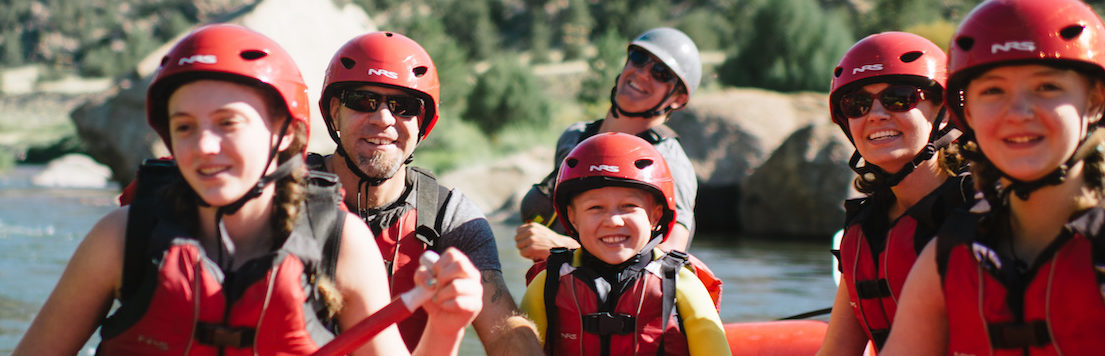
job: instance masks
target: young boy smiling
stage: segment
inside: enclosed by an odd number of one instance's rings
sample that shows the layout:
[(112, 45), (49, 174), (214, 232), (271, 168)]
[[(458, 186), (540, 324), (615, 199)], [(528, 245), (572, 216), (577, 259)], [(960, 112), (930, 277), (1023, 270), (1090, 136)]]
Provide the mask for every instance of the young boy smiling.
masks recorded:
[(728, 355), (730, 351), (719, 317), (707, 290), (691, 270), (684, 267), (687, 255), (676, 250), (666, 254), (655, 247), (667, 238), (675, 222), (675, 199), (671, 174), (663, 157), (645, 140), (625, 133), (602, 133), (581, 142), (563, 161), (554, 193), (554, 203), (568, 234), (580, 242), (581, 248), (573, 251), (558, 249), (549, 256), (547, 268), (530, 283), (522, 303), (522, 310), (536, 323), (548, 354), (635, 354)]

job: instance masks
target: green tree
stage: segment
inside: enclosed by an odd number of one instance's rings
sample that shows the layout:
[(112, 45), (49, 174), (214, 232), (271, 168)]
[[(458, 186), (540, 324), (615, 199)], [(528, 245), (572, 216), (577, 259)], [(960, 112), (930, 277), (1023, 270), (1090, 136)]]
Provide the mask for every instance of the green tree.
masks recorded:
[(596, 55), (588, 60), (588, 72), (582, 82), (577, 98), (581, 102), (599, 104), (605, 103), (609, 99), (610, 91), (618, 74), (624, 65), (627, 41), (614, 30), (610, 29), (595, 40)]
[(528, 15), (531, 20), (529, 26), (529, 47), (531, 58), (533, 63), (544, 63), (550, 60), (550, 52), (552, 48), (552, 30), (544, 10), (539, 8), (531, 8)]
[(475, 80), (467, 58), (466, 50), (459, 45), (455, 39), (448, 35), (442, 22), (435, 17), (428, 16), (416, 16), (409, 19), (409, 24), (397, 26), (407, 29), (405, 35), (420, 44), (432, 58), (436, 67), (441, 85), (441, 101), (440, 106), (442, 112), (460, 113), (465, 110), (466, 103), (465, 99)]
[(755, 13), (752, 21), (757, 31), (754, 36), (747, 37), (742, 45), (719, 68), (719, 78), (723, 84), (738, 86), (750, 86), (782, 91), (817, 90), (824, 91), (831, 79), (831, 71), (839, 59), (854, 41), (849, 31), (843, 24), (840, 16), (824, 16), (823, 11), (814, 0), (774, 0), (765, 2)]
[(433, 9), (442, 9), (442, 12), (433, 11), (443, 15), (443, 21), (446, 31), (459, 42), (462, 47), (467, 49), (469, 57), (479, 60), (493, 58), (500, 45), (500, 37), (498, 31), (491, 17), (489, 4), (484, 1), (451, 1), (439, 0), (435, 2), (446, 2), (439, 7)]
[(474, 123), (493, 138), (502, 130), (509, 127), (524, 127), (543, 128), (548, 126), (551, 121), (551, 105), (542, 90), (539, 81), (530, 68), (524, 66), (508, 56), (493, 60), (490, 68), (479, 77), (476, 84), (468, 98), (468, 107), (463, 116), (467, 120)]
[(594, 25), (594, 20), (591, 16), (590, 11), (586, 0), (570, 0), (561, 27), (561, 42), (563, 46), (564, 56), (565, 60), (577, 59), (582, 57), (585, 49), (588, 45), (590, 40), (591, 30)]
[(936, 21), (943, 18), (944, 7), (939, 4), (934, 4), (933, 0), (875, 0), (873, 8), (862, 15), (859, 20), (860, 26), (858, 35), (863, 36), (870, 34), (887, 31), (899, 31), (914, 25)]

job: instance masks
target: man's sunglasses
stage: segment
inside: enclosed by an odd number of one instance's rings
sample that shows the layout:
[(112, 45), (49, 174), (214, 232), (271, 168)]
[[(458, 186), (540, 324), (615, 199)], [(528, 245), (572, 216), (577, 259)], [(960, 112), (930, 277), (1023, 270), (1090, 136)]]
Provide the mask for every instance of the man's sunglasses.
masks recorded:
[(894, 112), (905, 112), (915, 108), (918, 103), (925, 99), (925, 92), (921, 89), (915, 86), (905, 85), (892, 85), (877, 93), (871, 93), (861, 89), (842, 95), (839, 100), (839, 108), (844, 115), (850, 118), (856, 118), (861, 117), (869, 113), (876, 98), (887, 111)]
[(383, 95), (365, 90), (346, 90), (341, 94), (340, 98), (341, 104), (350, 109), (361, 112), (370, 113), (375, 112), (379, 109), (381, 102), (386, 102), (387, 107), (393, 115), (406, 118), (417, 116), (423, 113), (424, 103), (422, 99), (416, 97), (405, 95)]
[(632, 64), (635, 67), (642, 68), (649, 62), (653, 62), (650, 72), (653, 79), (662, 83), (667, 83), (671, 82), (676, 78), (672, 70), (658, 60), (654, 60), (648, 53), (642, 50), (634, 48), (629, 51), (628, 56), (628, 62)]

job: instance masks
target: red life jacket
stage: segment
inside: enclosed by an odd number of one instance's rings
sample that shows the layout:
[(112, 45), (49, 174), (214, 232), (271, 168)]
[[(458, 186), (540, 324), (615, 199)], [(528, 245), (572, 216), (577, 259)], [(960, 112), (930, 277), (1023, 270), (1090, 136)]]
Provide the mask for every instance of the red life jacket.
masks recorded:
[(121, 306), (103, 322), (98, 353), (116, 355), (130, 354), (269, 355), (308, 355), (334, 337), (316, 283), (319, 273), (332, 276), (341, 230), (338, 219), (346, 214), (340, 209), (336, 177), (312, 174), (305, 208), (292, 232), (277, 250), (249, 261), (229, 274), (224, 273), (178, 220), (160, 190), (179, 179), (179, 172), (171, 162), (161, 161), (143, 165), (128, 219), (123, 280), (120, 295)]
[[(723, 281), (714, 274), (705, 263), (690, 253), (686, 253), (687, 262), (686, 266), (690, 268), (706, 289), (710, 296), (716, 310), (720, 312), (720, 304), (723, 287)], [(539, 273), (547, 268), (547, 260), (540, 260), (533, 263), (525, 275), (525, 280), (527, 287)]]
[(572, 252), (565, 249), (558, 249), (550, 255), (545, 287), (546, 315), (548, 319), (546, 347), (549, 354), (564, 355), (592, 355), (599, 351), (601, 355), (689, 355), (687, 340), (674, 309), (675, 276), (685, 263), (685, 256), (676, 250), (660, 259), (651, 261), (638, 272), (638, 277), (620, 291), (616, 285), (610, 290), (605, 303), (601, 302), (597, 293), (595, 274), (584, 267), (571, 267)]
[(839, 263), (843, 280), (851, 282), (847, 284), (851, 306), (864, 331), (877, 348), (881, 348), (886, 341), (897, 306), (897, 301), (907, 276), (921, 249), (930, 241), (942, 224), (947, 212), (963, 207), (970, 194), (964, 193), (970, 189), (964, 187), (964, 177), (951, 177), (943, 184), (918, 202), (887, 228), (881, 228), (879, 224), (885, 224), (887, 209), (870, 198), (852, 200), (847, 203), (849, 222), (839, 248)]
[(1014, 259), (998, 253), (973, 236), (964, 240), (941, 238), (938, 253), (938, 265), (942, 278), (948, 318), (949, 336), (948, 353), (967, 355), (1080, 355), (1101, 354), (1105, 348), (1105, 291), (1103, 281), (1103, 247), (1101, 241), (1105, 210), (1094, 208), (1068, 224), (1064, 232), (1041, 253), (1035, 266), (1019, 272)]

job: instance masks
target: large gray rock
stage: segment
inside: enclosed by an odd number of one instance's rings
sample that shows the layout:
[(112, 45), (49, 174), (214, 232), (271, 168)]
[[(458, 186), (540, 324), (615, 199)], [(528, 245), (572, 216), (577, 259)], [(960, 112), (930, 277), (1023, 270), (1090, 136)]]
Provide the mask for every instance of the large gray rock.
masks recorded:
[(774, 235), (829, 236), (842, 226), (844, 217), (843, 202), (853, 191), (850, 184), (855, 174), (846, 165), (853, 150), (852, 146), (837, 126), (829, 122), (807, 126), (794, 132), (756, 172), (746, 179), (742, 187), (737, 209), (743, 232), (752, 235)]
[[(309, 150), (315, 152), (331, 152), (334, 147), (318, 111), (317, 103), (325, 69), (333, 53), (343, 44), (354, 36), (375, 30), (375, 25), (359, 6), (348, 3), (340, 8), (330, 1), (263, 0), (237, 11), (222, 22), (239, 24), (269, 36), (286, 49), (297, 63), (308, 85), (312, 114)], [(141, 79), (122, 80), (111, 90), (91, 97), (88, 102), (74, 110), (71, 115), (81, 137), (89, 146), (90, 153), (98, 161), (110, 167), (116, 181), (125, 184), (132, 180), (139, 164), (146, 158), (161, 156), (167, 153), (156, 134), (145, 124), (145, 90), (160, 60), (176, 41), (174, 40), (147, 56), (135, 69)]]
[(519, 219), (519, 206), (521, 199), (533, 184), (544, 178), (552, 164), (553, 146), (536, 146), (528, 151), (520, 152), (495, 161), (471, 165), (447, 173), (438, 178), (444, 186), (456, 188), (467, 196), (486, 213), (489, 220), (502, 221), (509, 219)]
[(805, 93), (787, 94), (752, 88), (735, 88), (717, 92), (702, 93), (694, 97), (686, 109), (675, 112), (667, 124), (680, 134), (682, 144), (695, 167), (700, 183), (707, 186), (737, 186), (768, 158), (791, 132), (815, 122), (830, 122), (826, 95), (819, 93)]

